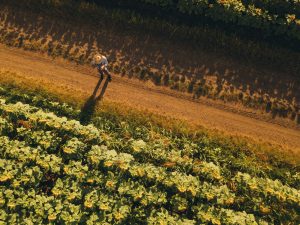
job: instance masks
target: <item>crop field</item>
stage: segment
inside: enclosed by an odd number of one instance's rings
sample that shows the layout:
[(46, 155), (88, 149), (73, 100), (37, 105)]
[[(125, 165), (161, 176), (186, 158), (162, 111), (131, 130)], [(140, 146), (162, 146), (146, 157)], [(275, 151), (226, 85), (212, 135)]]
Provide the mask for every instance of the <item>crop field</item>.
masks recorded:
[[(300, 219), (300, 34), (300, 0), (68, 0), (0, 0), (0, 225), (62, 224), (73, 225), (79, 224), (194, 225), (206, 224), (221, 225), (300, 225)], [(95, 58), (102, 58), (95, 66)], [(105, 79), (99, 77), (105, 71)]]
[(249, 162), (250, 153), (244, 152), (230, 151), (214, 143), (208, 138), (203, 137), (196, 140), (164, 130), (143, 126), (132, 126), (129, 122), (98, 116), (88, 125), (82, 125), (78, 120), (80, 111), (66, 104), (48, 99), (3, 85), (0, 89), (0, 156), (0, 220), (1, 224), (43, 224), (47, 223), (60, 224), (197, 224), (205, 223), (214, 224), (298, 224), (300, 220), (300, 171), (296, 168), (290, 168), (285, 165), (264, 163), (258, 159)]
[[(229, 24), (233, 24), (241, 26), (245, 26), (251, 28), (256, 28), (260, 29), (268, 35), (285, 35), (291, 38), (299, 39), (299, 28), (300, 22), (299, 18), (300, 14), (300, 4), (298, 0), (276, 1), (268, 0), (264, 1), (260, 0), (238, 1), (224, 0), (209, 1), (199, 0), (184, 1), (184, 0), (175, 1), (171, 0), (163, 0), (159, 1), (155, 0), (136, 0), (135, 4), (147, 3), (148, 4), (156, 5), (158, 9), (164, 9), (162, 8), (172, 9), (181, 13), (191, 15), (205, 16), (215, 21), (221, 21)], [(116, 2), (125, 2), (121, 0)]]

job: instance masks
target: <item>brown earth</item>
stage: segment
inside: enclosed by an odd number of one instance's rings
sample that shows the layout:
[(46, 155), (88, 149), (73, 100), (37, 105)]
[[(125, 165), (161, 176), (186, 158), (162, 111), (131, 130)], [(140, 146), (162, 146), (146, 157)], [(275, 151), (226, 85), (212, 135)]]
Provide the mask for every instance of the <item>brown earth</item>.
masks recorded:
[[(138, 109), (145, 109), (151, 112), (186, 120), (194, 124), (198, 124), (210, 129), (215, 129), (223, 132), (227, 134), (248, 137), (260, 141), (274, 144), (291, 149), (295, 152), (300, 153), (300, 134), (299, 127), (284, 125), (280, 122), (266, 118), (262, 115), (248, 112), (206, 100), (194, 101), (186, 95), (160, 87), (156, 87), (150, 84), (135, 80), (113, 76), (113, 82), (109, 83), (105, 96), (106, 99), (117, 103), (119, 102)], [(85, 93), (92, 94), (98, 80), (96, 75), (96, 71), (86, 66), (75, 65), (63, 59), (53, 59), (38, 53), (28, 52), (21, 50), (0, 45), (0, 69), (20, 72), (26, 76), (32, 78), (41, 79), (54, 84), (52, 85), (62, 85), (66, 88), (71, 88)]]

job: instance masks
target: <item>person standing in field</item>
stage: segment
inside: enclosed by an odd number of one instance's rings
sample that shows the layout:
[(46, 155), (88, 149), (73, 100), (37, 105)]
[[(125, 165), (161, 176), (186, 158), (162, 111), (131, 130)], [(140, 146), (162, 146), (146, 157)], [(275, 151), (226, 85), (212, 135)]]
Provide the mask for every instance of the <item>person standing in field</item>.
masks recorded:
[(110, 73), (107, 68), (108, 64), (108, 60), (107, 59), (104, 55), (98, 54), (96, 54), (92, 63), (93, 66), (97, 67), (100, 77), (101, 81), (104, 77), (104, 74), (107, 74), (108, 78), (109, 83), (111, 80), (112, 82), (112, 78)]

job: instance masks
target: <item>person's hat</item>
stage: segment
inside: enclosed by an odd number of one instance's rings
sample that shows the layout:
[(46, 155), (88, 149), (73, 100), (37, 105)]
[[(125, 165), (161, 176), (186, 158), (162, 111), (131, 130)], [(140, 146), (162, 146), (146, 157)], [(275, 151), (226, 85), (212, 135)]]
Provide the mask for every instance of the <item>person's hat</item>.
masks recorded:
[(103, 55), (99, 54), (96, 54), (94, 58), (95, 63), (99, 63), (103, 58)]

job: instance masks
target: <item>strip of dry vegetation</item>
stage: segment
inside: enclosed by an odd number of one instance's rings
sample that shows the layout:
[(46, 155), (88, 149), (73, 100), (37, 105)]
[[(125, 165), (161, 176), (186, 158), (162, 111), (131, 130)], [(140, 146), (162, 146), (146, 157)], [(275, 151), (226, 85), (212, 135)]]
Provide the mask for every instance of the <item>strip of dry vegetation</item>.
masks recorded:
[[(81, 63), (89, 63), (95, 52), (102, 52), (110, 56), (111, 70), (115, 73), (124, 76), (134, 77), (143, 80), (151, 80), (155, 84), (169, 87), (182, 92), (189, 92), (195, 99), (203, 96), (214, 99), (218, 99), (228, 102), (236, 103), (272, 114), (274, 118), (278, 116), (290, 119), (300, 124), (299, 90), (300, 80), (295, 75), (297, 70), (295, 62), (289, 62), (290, 74), (275, 71), (277, 67), (274, 63), (274, 71), (262, 67), (258, 68), (250, 63), (243, 64), (238, 61), (230, 59), (216, 53), (212, 54), (200, 48), (192, 46), (184, 42), (178, 43), (161, 39), (151, 33), (144, 34), (129, 22), (125, 28), (121, 29), (119, 22), (124, 14), (119, 14), (109, 17), (107, 10), (91, 4), (81, 4), (76, 7), (67, 10), (62, 4), (42, 11), (43, 13), (18, 11), (8, 7), (2, 7), (0, 14), (0, 42), (11, 46), (20, 47), (29, 50), (45, 52), (54, 57), (60, 56)], [(90, 20), (87, 15), (99, 22), (88, 25)], [(83, 16), (83, 21), (78, 22), (78, 15)], [(66, 23), (61, 24), (61, 18), (67, 18)], [(300, 54), (293, 53), (296, 59)], [(284, 49), (276, 53), (284, 53)], [(270, 49), (269, 56), (273, 53)], [(295, 64), (295, 68), (290, 67)], [(130, 19), (134, 20), (134, 16)]]

